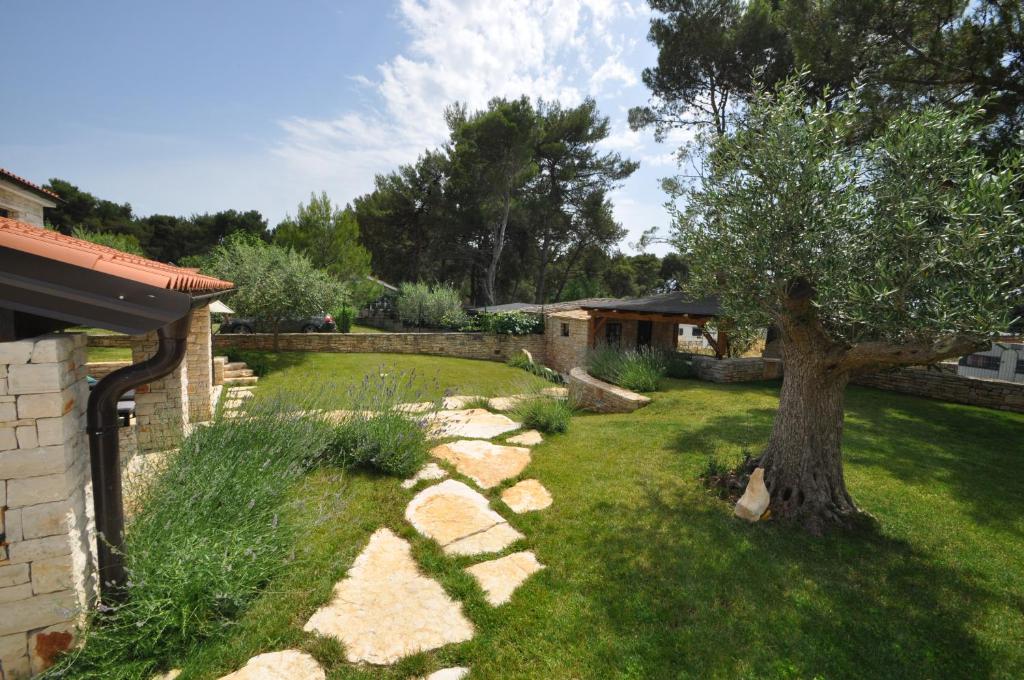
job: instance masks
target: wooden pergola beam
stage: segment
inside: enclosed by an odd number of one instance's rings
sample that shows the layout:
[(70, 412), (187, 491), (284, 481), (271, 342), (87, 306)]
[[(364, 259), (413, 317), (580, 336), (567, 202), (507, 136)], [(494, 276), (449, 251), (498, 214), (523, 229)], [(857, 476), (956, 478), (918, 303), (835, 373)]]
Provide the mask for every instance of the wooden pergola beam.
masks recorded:
[(714, 317), (683, 314), (649, 313), (644, 312), (626, 311), (603, 309), (589, 309), (591, 319), (618, 320), (637, 320), (658, 321), (683, 324), (689, 324), (701, 326)]

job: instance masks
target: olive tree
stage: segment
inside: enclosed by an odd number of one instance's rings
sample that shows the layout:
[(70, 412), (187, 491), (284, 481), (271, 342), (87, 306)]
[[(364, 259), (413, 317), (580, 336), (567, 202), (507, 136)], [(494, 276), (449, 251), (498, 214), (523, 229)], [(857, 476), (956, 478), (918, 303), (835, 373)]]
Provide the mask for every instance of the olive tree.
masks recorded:
[(236, 233), (212, 250), (203, 269), (214, 275), (234, 282), (238, 290), (230, 297), (230, 303), (239, 315), (252, 317), (268, 323), (273, 331), (273, 348), (278, 350), (279, 328), (282, 320), (318, 314), (333, 307), (346, 295), (343, 286), (326, 272), (316, 268), (307, 257), (291, 249), (268, 244), (255, 238)]
[(764, 468), (772, 515), (797, 521), (815, 533), (859, 513), (845, 486), (841, 454), (844, 389), (852, 376), (896, 367), (928, 364), (986, 347), (996, 332), (1008, 329), (1013, 299), (1020, 297), (1024, 278), (1024, 184), (1020, 149), (1007, 150), (996, 165), (982, 157), (973, 143), (980, 131), (979, 113), (949, 111), (937, 107), (900, 115), (867, 141), (858, 133), (857, 96), (837, 106), (807, 105), (799, 78), (755, 96), (747, 113), (724, 135), (707, 135), (702, 141), (703, 173), (688, 192), (686, 208), (677, 216), (675, 236), (691, 267), (689, 285), (695, 292), (719, 294), (724, 314), (749, 326), (775, 324), (782, 333), (785, 368), (779, 406), (767, 446), (756, 463)]

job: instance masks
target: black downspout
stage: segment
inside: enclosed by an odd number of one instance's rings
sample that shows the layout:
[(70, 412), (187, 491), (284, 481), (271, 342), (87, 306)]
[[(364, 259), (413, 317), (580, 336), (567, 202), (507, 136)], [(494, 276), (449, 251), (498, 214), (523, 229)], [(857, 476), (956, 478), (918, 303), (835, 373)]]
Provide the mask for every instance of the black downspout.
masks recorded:
[(120, 423), (117, 412), (117, 402), (122, 395), (129, 390), (162, 378), (172, 372), (181, 362), (185, 354), (191, 318), (191, 311), (182, 318), (158, 329), (159, 344), (156, 353), (145, 361), (116, 370), (99, 381), (92, 389), (87, 406), (87, 430), (89, 438), (97, 539), (97, 551), (100, 589), (104, 600), (109, 602), (121, 599), (126, 578), (123, 559), (124, 516), (123, 511), (120, 455), (118, 434)]

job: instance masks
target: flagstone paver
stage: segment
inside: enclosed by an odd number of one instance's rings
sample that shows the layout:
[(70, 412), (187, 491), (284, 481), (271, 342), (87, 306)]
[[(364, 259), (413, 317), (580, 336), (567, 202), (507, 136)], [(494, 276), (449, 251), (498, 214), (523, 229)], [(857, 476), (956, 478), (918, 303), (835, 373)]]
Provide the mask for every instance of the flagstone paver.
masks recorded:
[(496, 397), (489, 399), (488, 402), (489, 407), (498, 411), (510, 411), (516, 408), (519, 403), (526, 399), (526, 395), (511, 395), (513, 396)]
[(543, 442), (543, 436), (536, 430), (530, 430), (509, 438), (505, 441), (507, 443), (519, 446), (534, 446)]
[(427, 676), (422, 676), (417, 680), (461, 680), (467, 676), (470, 669), (465, 667), (453, 667), (436, 671)]
[(436, 402), (425, 401), (423, 402), (404, 403), (396, 405), (396, 410), (408, 413), (424, 413), (432, 410), (437, 406)]
[(560, 399), (567, 399), (569, 395), (569, 390), (565, 387), (549, 387), (541, 390), (541, 393), (547, 396)]
[(266, 653), (251, 658), (242, 669), (221, 678), (219, 680), (325, 680), (326, 676), (323, 670), (313, 657), (303, 652), (296, 650), (286, 650), (277, 652)]
[(471, 639), (474, 633), (473, 625), (465, 616), (460, 605), (450, 598), (438, 582), (421, 574), (412, 556), (410, 544), (383, 527), (373, 534), (368, 545), (356, 559), (346, 578), (335, 585), (333, 599), (311, 617), (303, 629), (339, 639), (345, 646), (346, 659), (351, 663), (391, 664), (406, 656)]
[(455, 410), (464, 409), (467, 404), (483, 399), (485, 397), (474, 395), (452, 395), (444, 398), (442, 402), (442, 408), (446, 410)]
[(453, 464), (459, 473), (471, 478), (479, 487), (486, 489), (496, 486), (505, 480), (518, 476), (530, 462), (531, 457), (529, 448), (500, 445), (481, 440), (460, 440), (440, 445), (430, 451), (433, 456)]
[(492, 413), (484, 409), (467, 409), (465, 410), (442, 410), (428, 416), (430, 422), (429, 433), (436, 437), (453, 437), (483, 439), (490, 439), (517, 429), (522, 426), (504, 415)]
[(475, 578), (484, 590), (487, 601), (493, 606), (498, 606), (509, 601), (514, 591), (531, 575), (544, 568), (537, 560), (533, 552), (523, 551), (508, 555), (504, 557), (472, 565), (465, 570)]
[(446, 554), (469, 555), (500, 551), (524, 536), (508, 524), (501, 515), (490, 509), (486, 498), (462, 482), (450, 479), (420, 491), (410, 502), (405, 511), (405, 517), (421, 534), (438, 542)]
[(428, 480), (436, 480), (446, 478), (448, 473), (435, 463), (428, 463), (412, 477), (403, 481), (401, 485), (405, 489), (412, 489), (419, 481)]
[(501, 499), (514, 512), (518, 514), (545, 509), (552, 504), (552, 497), (550, 493), (537, 479), (527, 479), (520, 482), (502, 492)]

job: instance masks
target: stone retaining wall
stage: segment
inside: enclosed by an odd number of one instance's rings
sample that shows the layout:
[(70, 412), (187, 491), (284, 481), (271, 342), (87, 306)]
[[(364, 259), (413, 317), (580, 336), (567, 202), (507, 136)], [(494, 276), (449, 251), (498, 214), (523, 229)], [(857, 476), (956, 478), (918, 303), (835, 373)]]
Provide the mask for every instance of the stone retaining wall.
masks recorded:
[(780, 378), (783, 372), (783, 364), (781, 360), (756, 357), (731, 358), (717, 359), (713, 357), (693, 355), (691, 360), (697, 379), (720, 383), (746, 382)]
[(957, 375), (944, 366), (941, 370), (930, 370), (923, 367), (909, 367), (893, 371), (882, 372), (856, 378), (851, 383), (907, 394), (958, 403), (1024, 413), (1024, 384), (982, 379)]
[(581, 367), (575, 367), (569, 372), (568, 387), (571, 399), (582, 408), (601, 413), (629, 413), (649, 404), (651, 400), (647, 397), (618, 386), (605, 382), (591, 376)]
[[(544, 335), (513, 336), (477, 333), (305, 333), (279, 335), (279, 350), (301, 352), (377, 353), (420, 354), (484, 360), (504, 361), (524, 349), (528, 350), (538, 363), (546, 363)], [(226, 335), (216, 334), (214, 338), (214, 350), (220, 352), (230, 349), (273, 351), (273, 338), (271, 334)]]

